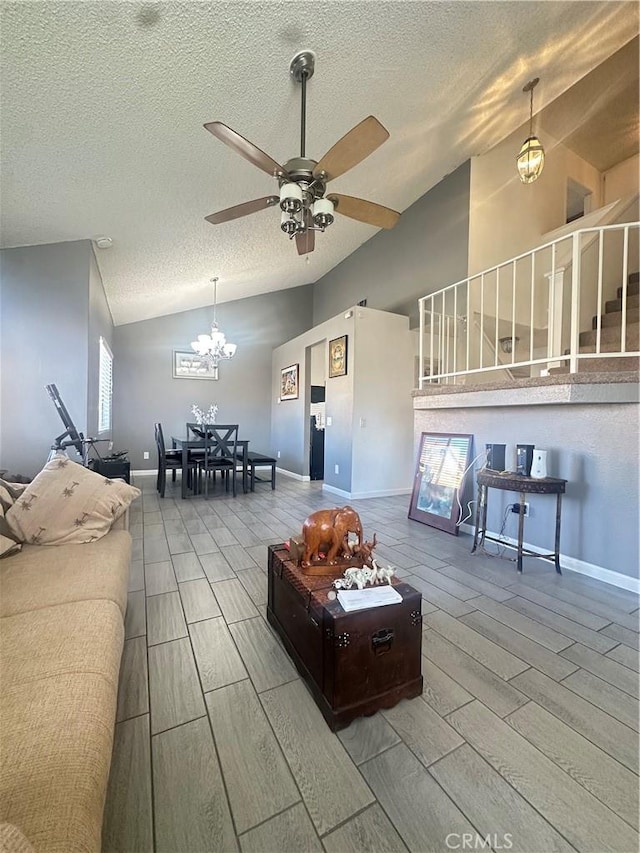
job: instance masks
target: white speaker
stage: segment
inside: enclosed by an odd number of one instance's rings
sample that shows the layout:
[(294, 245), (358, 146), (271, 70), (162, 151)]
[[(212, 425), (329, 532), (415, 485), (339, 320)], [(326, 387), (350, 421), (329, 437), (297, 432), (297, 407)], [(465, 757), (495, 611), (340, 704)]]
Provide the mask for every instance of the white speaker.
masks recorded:
[(533, 449), (533, 459), (530, 474), (531, 478), (539, 479), (543, 479), (547, 477), (547, 451), (545, 450)]

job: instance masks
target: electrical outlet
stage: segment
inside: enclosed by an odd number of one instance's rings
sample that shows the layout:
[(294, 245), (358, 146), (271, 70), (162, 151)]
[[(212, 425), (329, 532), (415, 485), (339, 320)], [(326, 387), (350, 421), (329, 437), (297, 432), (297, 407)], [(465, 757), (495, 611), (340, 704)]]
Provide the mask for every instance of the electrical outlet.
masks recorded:
[(340, 465), (336, 464), (334, 466), (334, 472), (335, 474), (339, 474), (339, 466)]
[(365, 428), (366, 426), (366, 418), (362, 417), (360, 419), (360, 426), (361, 428)]
[[(520, 503), (513, 503), (511, 506), (511, 512), (516, 514), (520, 514)], [(523, 515), (526, 517), (529, 516), (529, 503), (525, 501), (524, 506), (524, 511)]]
[(150, 455), (148, 451), (145, 451), (143, 454), (143, 458), (144, 460), (148, 460), (150, 457)]
[(281, 453), (278, 449), (277, 454), (277, 458), (280, 459), (281, 457)]

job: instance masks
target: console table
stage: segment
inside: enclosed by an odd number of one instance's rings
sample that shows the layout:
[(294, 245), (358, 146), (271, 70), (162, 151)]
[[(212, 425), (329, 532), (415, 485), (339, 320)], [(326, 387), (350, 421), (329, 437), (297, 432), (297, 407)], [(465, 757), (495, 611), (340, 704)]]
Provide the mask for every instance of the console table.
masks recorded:
[[(477, 475), (478, 495), (476, 510), (475, 529), (472, 553), (487, 540), (502, 542), (498, 537), (487, 534), (486, 527), (488, 492), (489, 488), (518, 492), (520, 509), (518, 519), (517, 570), (522, 573), (522, 563), (523, 553), (535, 557), (553, 561), (557, 573), (562, 574), (559, 562), (560, 549), (561, 504), (567, 481), (563, 479), (551, 478), (536, 479), (512, 473), (503, 474), (482, 469)], [(555, 533), (555, 551), (549, 554), (539, 554), (523, 547), (524, 515), (525, 494), (555, 494), (557, 498)]]

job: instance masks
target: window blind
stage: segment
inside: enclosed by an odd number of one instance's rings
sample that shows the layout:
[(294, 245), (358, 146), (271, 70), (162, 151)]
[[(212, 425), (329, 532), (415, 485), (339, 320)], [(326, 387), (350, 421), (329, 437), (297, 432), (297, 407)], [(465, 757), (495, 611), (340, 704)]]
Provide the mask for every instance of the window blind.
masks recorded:
[(113, 375), (113, 357), (107, 343), (104, 338), (100, 337), (99, 346), (100, 357), (99, 364), (98, 432), (100, 433), (110, 431), (112, 427), (112, 397)]

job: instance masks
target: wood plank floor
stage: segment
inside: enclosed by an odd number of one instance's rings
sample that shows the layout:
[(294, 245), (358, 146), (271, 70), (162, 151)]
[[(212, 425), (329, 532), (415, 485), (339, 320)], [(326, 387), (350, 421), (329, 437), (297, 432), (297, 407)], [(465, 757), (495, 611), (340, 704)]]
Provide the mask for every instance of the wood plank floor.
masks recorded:
[(509, 849), (526, 853), (553, 851), (607, 851), (627, 853), (638, 850), (638, 656), (640, 621), (639, 596), (567, 571), (560, 579), (546, 562), (526, 558), (521, 578), (510, 555), (470, 554), (470, 536), (455, 537), (407, 519), (408, 496), (354, 501), (368, 539), (377, 531), (379, 559), (397, 566), (399, 576), (423, 593), (423, 695), (332, 734), (266, 620), (266, 548), (298, 533), (310, 512), (337, 504), (317, 483), (302, 483), (280, 476), (276, 491), (259, 485), (255, 493), (180, 499), (180, 485), (168, 483), (164, 500), (157, 496), (154, 477), (136, 479), (143, 493), (130, 512), (134, 542), (113, 759), (103, 829), (104, 853), (197, 853), (216, 852), (435, 853), (464, 849)]

